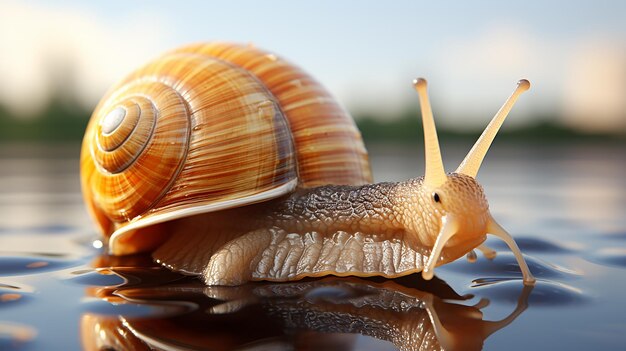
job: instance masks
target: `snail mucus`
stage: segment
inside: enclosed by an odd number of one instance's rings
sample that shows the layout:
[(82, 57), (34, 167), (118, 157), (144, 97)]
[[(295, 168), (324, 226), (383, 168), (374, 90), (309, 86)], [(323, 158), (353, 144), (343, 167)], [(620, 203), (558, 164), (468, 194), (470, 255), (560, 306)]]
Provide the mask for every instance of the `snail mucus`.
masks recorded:
[(275, 55), (250, 46), (225, 43), (209, 43), (188, 46), (172, 51), (139, 69), (111, 89), (95, 109), (84, 136), (81, 154), (81, 181), (85, 204), (107, 241), (110, 254), (121, 255), (149, 251), (157, 261), (174, 270), (199, 275), (208, 285), (237, 285), (253, 280), (288, 281), (327, 275), (397, 277), (420, 272), (425, 279), (432, 279), (435, 266), (451, 262), (477, 248), (490, 256), (494, 252), (483, 245), (488, 233), (504, 239), (517, 258), (526, 285), (535, 281), (512, 237), (491, 216), (483, 189), (475, 179), (483, 159), (498, 130), (520, 94), (531, 85), (522, 79), (456, 171), (445, 174), (424, 78), (413, 82), (420, 98), (425, 140), (425, 175), (402, 182), (373, 184), (367, 153), (353, 119), (322, 86), (302, 70)]

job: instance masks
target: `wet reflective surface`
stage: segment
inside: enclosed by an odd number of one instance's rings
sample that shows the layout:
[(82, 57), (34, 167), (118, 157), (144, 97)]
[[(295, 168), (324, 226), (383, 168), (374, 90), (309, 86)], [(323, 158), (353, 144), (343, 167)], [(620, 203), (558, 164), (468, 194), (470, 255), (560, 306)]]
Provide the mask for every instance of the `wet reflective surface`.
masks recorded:
[[(490, 238), (488, 244), (499, 253), (493, 260), (486, 259), (479, 251), (474, 264), (463, 258), (437, 269), (434, 281), (424, 281), (417, 274), (396, 280), (329, 277), (282, 284), (258, 283), (237, 287), (206, 287), (194, 278), (173, 273), (153, 264), (149, 256), (112, 257), (105, 254), (82, 205), (78, 181), (77, 148), (25, 148), (13, 155), (10, 146), (0, 148), (0, 350), (84, 349), (91, 350), (126, 350), (130, 349), (213, 350), (421, 350), (458, 349), (462, 350), (589, 349), (620, 349), (626, 342), (626, 302), (626, 186), (623, 179), (626, 169), (623, 144), (565, 144), (556, 146), (500, 145), (496, 142), (477, 178), (484, 185), (494, 217), (515, 237), (538, 283), (533, 289), (523, 287), (517, 262), (502, 242)], [(402, 180), (422, 172), (421, 147), (370, 147), (376, 180)], [(442, 145), (447, 169), (454, 169), (470, 145)]]

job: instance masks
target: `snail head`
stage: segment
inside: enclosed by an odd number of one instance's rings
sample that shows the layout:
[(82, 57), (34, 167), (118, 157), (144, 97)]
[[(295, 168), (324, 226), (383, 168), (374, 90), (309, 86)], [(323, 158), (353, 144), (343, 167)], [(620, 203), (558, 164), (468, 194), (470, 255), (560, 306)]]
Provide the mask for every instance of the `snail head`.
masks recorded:
[[(418, 201), (411, 201), (420, 207), (413, 210), (430, 214), (419, 228), (414, 228), (414, 232), (420, 233), (420, 242), (432, 246), (428, 261), (422, 273), (425, 279), (432, 278), (435, 265), (456, 259), (481, 244), (486, 238), (486, 234), (494, 234), (507, 242), (520, 262), (521, 254), (510, 235), (496, 223), (489, 212), (489, 206), (482, 187), (475, 179), (484, 158), (500, 127), (520, 94), (529, 89), (530, 83), (526, 80), (520, 80), (515, 90), (495, 116), (455, 172), (445, 174), (436, 130), (428, 95), (426, 79), (419, 78), (414, 81), (414, 86), (419, 95), (422, 114), (425, 144), (425, 176), (412, 181), (418, 185), (413, 192)], [(524, 274), (525, 280), (533, 279), (529, 272)]]

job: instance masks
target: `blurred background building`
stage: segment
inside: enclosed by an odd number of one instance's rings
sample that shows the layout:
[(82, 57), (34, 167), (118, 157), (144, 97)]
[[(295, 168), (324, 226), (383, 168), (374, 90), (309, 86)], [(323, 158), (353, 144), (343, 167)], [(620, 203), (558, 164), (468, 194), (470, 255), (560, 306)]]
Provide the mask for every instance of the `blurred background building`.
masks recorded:
[(623, 139), (626, 133), (626, 3), (622, 1), (528, 1), (515, 3), (490, 1), (458, 2), (435, 2), (399, 1), (392, 2), (356, 1), (301, 3), (282, 1), (196, 1), (192, 2), (136, 1), (79, 2), (75, 1), (14, 1), (0, 0), (0, 141), (79, 141), (93, 106), (109, 87), (133, 69), (167, 50), (192, 42), (218, 40), (250, 43), (272, 51), (301, 66), (325, 85), (355, 116), (366, 138), (372, 140), (413, 139), (418, 135), (417, 98), (409, 83), (415, 76), (429, 78), (434, 111), (439, 128), (453, 135), (474, 134), (481, 130), (512, 90), (518, 78), (527, 78), (534, 84), (531, 92), (522, 98), (504, 129), (504, 134), (523, 136), (570, 137), (598, 136)]

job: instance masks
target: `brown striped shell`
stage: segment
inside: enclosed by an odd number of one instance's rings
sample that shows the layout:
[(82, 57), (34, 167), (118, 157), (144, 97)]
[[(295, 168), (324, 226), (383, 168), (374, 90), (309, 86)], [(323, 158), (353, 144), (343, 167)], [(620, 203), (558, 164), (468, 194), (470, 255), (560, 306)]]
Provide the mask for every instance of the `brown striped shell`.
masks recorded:
[(86, 131), (81, 152), (81, 179), (83, 194), (89, 209), (105, 236), (110, 237), (110, 250), (117, 255), (151, 249), (162, 240), (163, 232), (159, 223), (186, 216), (260, 202), (289, 193), (297, 186), (310, 187), (328, 184), (366, 184), (372, 180), (366, 151), (359, 132), (350, 116), (315, 80), (298, 68), (270, 53), (248, 46), (223, 43), (212, 43), (188, 46), (171, 52), (137, 70), (113, 88), (95, 109)]

